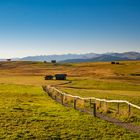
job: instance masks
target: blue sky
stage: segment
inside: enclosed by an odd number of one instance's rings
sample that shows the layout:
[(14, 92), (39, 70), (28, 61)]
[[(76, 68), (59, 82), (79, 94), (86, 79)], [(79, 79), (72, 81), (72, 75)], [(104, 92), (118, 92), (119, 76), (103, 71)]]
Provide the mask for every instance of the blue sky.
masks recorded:
[(82, 53), (93, 52), (97, 53), (110, 52), (138, 51), (140, 51), (140, 0), (0, 0), (0, 58), (11, 57), (21, 57), (30, 55), (51, 54), (76, 53)]

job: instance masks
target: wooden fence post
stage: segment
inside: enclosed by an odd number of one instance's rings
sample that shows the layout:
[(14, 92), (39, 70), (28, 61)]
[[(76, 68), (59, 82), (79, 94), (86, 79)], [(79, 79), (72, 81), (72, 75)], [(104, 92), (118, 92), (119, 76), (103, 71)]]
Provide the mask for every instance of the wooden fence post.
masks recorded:
[(117, 107), (117, 112), (119, 115), (120, 111), (120, 104), (118, 102)]
[(50, 91), (48, 91), (49, 96), (52, 97), (52, 95)]
[(65, 104), (65, 94), (63, 94), (63, 104)]
[(76, 106), (77, 98), (74, 98), (74, 109), (76, 109)]
[(55, 100), (58, 100), (56, 98), (56, 94), (54, 97)]
[(105, 112), (107, 113), (109, 111), (108, 102), (105, 102)]
[(131, 114), (131, 107), (129, 103), (128, 108), (128, 116), (132, 115)]
[(90, 99), (90, 106), (91, 108), (92, 100), (92, 99)]
[(62, 93), (61, 95), (61, 103), (63, 106), (63, 99), (64, 95)]
[(99, 108), (103, 107), (102, 106), (102, 102), (100, 100), (99, 102)]
[(84, 100), (84, 110), (86, 113), (86, 100)]
[(92, 103), (91, 105), (92, 113), (93, 116), (96, 117), (96, 103)]

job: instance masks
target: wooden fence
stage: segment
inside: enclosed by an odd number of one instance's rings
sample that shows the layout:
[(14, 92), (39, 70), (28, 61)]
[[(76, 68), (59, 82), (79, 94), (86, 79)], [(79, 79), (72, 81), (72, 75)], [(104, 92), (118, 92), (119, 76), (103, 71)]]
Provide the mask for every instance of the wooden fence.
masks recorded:
[[(74, 109), (80, 110), (85, 112), (92, 113), (94, 117), (95, 115), (96, 117), (96, 109), (100, 108), (104, 105), (102, 104), (103, 102), (105, 107), (107, 110), (108, 103), (117, 103), (117, 106), (116, 113), (118, 113), (119, 115), (120, 111), (120, 104), (125, 103), (128, 107), (127, 112), (129, 117), (131, 114), (131, 109), (132, 107), (137, 109), (140, 110), (140, 106), (138, 106), (129, 102), (125, 100), (111, 100), (101, 99), (93, 97), (89, 97), (85, 98), (78, 96), (74, 96), (63, 92), (54, 87), (50, 86), (43, 86), (44, 91), (47, 92), (49, 96), (64, 105), (74, 107)], [(80, 108), (79, 104), (82, 104), (83, 102), (83, 106), (84, 107)], [(68, 98), (72, 98), (70, 99), (69, 100), (72, 100), (68, 103), (68, 99)], [(80, 103), (77, 102), (80, 100)], [(98, 105), (97, 107), (97, 103), (98, 101)]]

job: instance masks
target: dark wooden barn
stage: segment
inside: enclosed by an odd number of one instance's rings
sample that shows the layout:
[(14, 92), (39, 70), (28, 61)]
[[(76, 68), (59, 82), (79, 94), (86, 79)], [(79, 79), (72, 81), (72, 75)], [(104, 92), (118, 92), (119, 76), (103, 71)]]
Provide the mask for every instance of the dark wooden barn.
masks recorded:
[(50, 62), (55, 64), (56, 62), (56, 60), (50, 60), (52, 61)]
[(67, 74), (56, 74), (55, 76), (56, 80), (66, 80)]
[(45, 80), (53, 80), (53, 76), (51, 75), (46, 75), (45, 78)]
[(118, 62), (112, 61), (111, 64), (121, 64)]
[(111, 64), (117, 64), (115, 62), (111, 62)]
[(11, 62), (11, 59), (7, 59), (7, 62)]
[(121, 64), (118, 62), (116, 62), (116, 64)]

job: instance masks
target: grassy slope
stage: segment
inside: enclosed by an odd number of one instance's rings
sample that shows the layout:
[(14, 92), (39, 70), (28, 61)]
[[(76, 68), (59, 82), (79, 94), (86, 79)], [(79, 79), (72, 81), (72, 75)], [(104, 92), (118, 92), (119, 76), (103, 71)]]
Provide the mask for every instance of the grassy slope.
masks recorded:
[(69, 108), (64, 107), (52, 100), (47, 96), (45, 94), (40, 87), (30, 86), (11, 85), (1, 84), (0, 87), (0, 96), (1, 94), (0, 103), (0, 139), (46, 139), (53, 138), (57, 139), (61, 138), (65, 139), (69, 139), (73, 138), (78, 139), (78, 138), (87, 139), (91, 138), (98, 139), (140, 139), (139, 135), (130, 132), (115, 126), (114, 125), (101, 120), (97, 118), (94, 118), (89, 115), (83, 114), (79, 112)]
[[(129, 62), (121, 62), (121, 65), (110, 65), (110, 63), (87, 63), (58, 65), (47, 64), (36, 62), (12, 62), (0, 63), (0, 92), (1, 96), (0, 103), (0, 109), (1, 125), (0, 129), (1, 137), (9, 139), (20, 138), (37, 138), (35, 139), (50, 137), (72, 137), (88, 137), (99, 139), (113, 139), (111, 138), (118, 139), (120, 138), (125, 139), (140, 138), (138, 135), (134, 134), (110, 124), (96, 118), (92, 118), (91, 116), (82, 114), (78, 112), (71, 109), (65, 108), (48, 98), (40, 88), (42, 84), (56, 84), (61, 82), (55, 81), (44, 81), (42, 76), (46, 74), (66, 73), (70, 76), (69, 79), (73, 81), (72, 84), (61, 87), (61, 89), (69, 93), (82, 96), (93, 96), (101, 98), (116, 99), (125, 99), (137, 104), (140, 105), (140, 101), (138, 97), (140, 96), (140, 77), (136, 76), (131, 76), (132, 73), (140, 73), (140, 61), (131, 61)], [(67, 86), (76, 87), (85, 88), (87, 89), (78, 89), (68, 88)], [(85, 128), (85, 124), (87, 125)], [(31, 86), (24, 86), (29, 85)]]
[[(124, 99), (132, 102), (133, 103), (140, 105), (140, 98), (137, 98), (138, 97), (140, 96), (140, 86), (139, 84), (123, 82), (113, 81), (98, 80), (92, 79), (83, 79), (81, 80), (73, 80), (72, 83), (71, 83), (67, 85), (61, 86), (61, 89), (72, 94), (76, 94), (85, 97), (93, 96), (99, 98), (114, 99)], [(137, 100), (137, 102), (136, 103), (136, 98)], [(133, 100), (134, 98), (135, 100)]]

